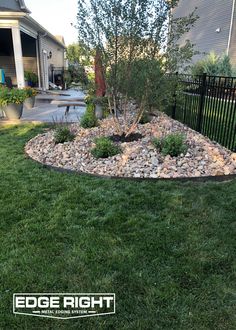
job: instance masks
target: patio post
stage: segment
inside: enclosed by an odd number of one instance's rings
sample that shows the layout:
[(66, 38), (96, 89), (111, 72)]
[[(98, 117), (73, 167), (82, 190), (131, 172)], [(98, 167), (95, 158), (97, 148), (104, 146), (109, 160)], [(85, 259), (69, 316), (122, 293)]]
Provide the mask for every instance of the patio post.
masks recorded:
[(12, 35), (13, 43), (14, 55), (16, 74), (18, 88), (23, 88), (25, 87), (24, 70), (23, 60), (22, 47), (21, 40), (20, 31), (19, 27), (12, 27)]

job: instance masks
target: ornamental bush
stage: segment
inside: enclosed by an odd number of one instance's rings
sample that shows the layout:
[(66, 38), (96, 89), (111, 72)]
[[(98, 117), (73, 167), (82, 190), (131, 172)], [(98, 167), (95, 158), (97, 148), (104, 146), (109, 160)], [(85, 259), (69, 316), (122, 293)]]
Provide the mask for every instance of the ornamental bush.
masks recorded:
[(35, 86), (37, 83), (38, 82), (38, 78), (37, 74), (31, 71), (26, 71), (24, 72), (25, 80), (33, 86)]
[(27, 99), (28, 98), (33, 97), (37, 95), (37, 90), (33, 88), (29, 87), (25, 87), (24, 90), (26, 94)]
[(234, 69), (230, 60), (229, 56), (225, 54), (221, 56), (216, 55), (215, 52), (212, 52), (205, 57), (194, 64), (191, 69), (193, 75), (203, 75), (201, 74), (205, 73), (208, 75), (219, 76), (227, 76), (231, 77), (234, 73)]
[(25, 90), (16, 88), (11, 89), (5, 88), (4, 87), (0, 89), (0, 106), (6, 106), (9, 104), (22, 104), (27, 97)]
[(139, 122), (141, 124), (145, 124), (150, 122), (151, 120), (150, 116), (148, 112), (144, 112), (142, 115), (142, 116)]
[(84, 128), (92, 128), (98, 126), (98, 121), (95, 114), (95, 107), (93, 103), (88, 103), (86, 109), (86, 111), (82, 117), (81, 116), (80, 125)]
[(6, 104), (7, 97), (9, 92), (9, 89), (7, 87), (0, 85), (0, 106), (5, 106)]
[(96, 158), (106, 158), (114, 156), (117, 154), (119, 154), (121, 152), (121, 148), (117, 145), (112, 142), (109, 138), (103, 137), (102, 137), (95, 139), (95, 141), (96, 146), (91, 150), (92, 155)]
[(184, 155), (187, 151), (187, 146), (185, 142), (185, 138), (183, 134), (178, 133), (174, 133), (166, 136), (162, 138), (157, 138), (153, 139), (153, 144), (164, 156), (169, 155), (172, 157), (176, 157), (183, 153)]
[(56, 144), (62, 143), (69, 142), (74, 140), (75, 136), (70, 130), (68, 127), (64, 126), (58, 126), (55, 130), (54, 135), (54, 139)]

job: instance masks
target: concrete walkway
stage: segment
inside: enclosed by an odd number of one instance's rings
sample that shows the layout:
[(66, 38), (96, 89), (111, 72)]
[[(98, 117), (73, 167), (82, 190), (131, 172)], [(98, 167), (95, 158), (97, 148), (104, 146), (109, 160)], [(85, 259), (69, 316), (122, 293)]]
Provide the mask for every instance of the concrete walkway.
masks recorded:
[[(37, 98), (36, 105), (37, 106), (30, 110), (23, 109), (23, 115), (20, 121), (25, 121), (48, 122), (48, 123), (55, 122), (78, 122), (81, 117), (85, 111), (85, 107), (71, 107), (68, 115), (65, 117), (65, 107), (58, 108), (56, 104), (51, 104), (50, 102), (63, 100), (67, 99), (69, 100), (75, 98), (82, 98), (85, 96), (83, 92), (74, 90), (69, 90), (60, 92), (65, 95), (49, 94), (41, 95)], [(66, 93), (69, 96), (65, 96)]]

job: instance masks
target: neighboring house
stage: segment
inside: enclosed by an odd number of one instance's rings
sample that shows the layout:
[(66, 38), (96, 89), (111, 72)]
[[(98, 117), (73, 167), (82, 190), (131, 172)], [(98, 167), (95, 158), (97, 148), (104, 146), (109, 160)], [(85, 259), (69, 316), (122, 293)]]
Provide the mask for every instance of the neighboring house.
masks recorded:
[(24, 0), (0, 0), (0, 68), (4, 69), (6, 77), (11, 78), (13, 85), (17, 85), (20, 89), (25, 86), (24, 71), (32, 71), (38, 75), (38, 83), (39, 87), (46, 91), (49, 87), (49, 80), (53, 82), (57, 79), (58, 76), (63, 74), (65, 57), (65, 46), (63, 37), (55, 37), (38, 23), (30, 16), (30, 12), (25, 5)]
[(196, 48), (201, 54), (194, 57), (194, 62), (212, 51), (219, 55), (224, 53), (229, 55), (233, 64), (236, 65), (236, 0), (180, 0), (179, 5), (173, 10), (174, 17), (179, 17), (186, 16), (190, 13), (197, 7), (196, 14), (200, 17), (193, 28), (180, 39), (180, 44), (183, 44), (187, 39), (196, 45)]

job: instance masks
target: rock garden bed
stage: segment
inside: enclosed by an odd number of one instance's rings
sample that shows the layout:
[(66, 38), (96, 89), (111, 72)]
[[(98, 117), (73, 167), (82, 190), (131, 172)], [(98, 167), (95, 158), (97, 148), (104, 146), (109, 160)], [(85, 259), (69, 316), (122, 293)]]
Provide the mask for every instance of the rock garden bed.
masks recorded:
[[(163, 114), (159, 114), (158, 117), (154, 117), (151, 122), (144, 125), (139, 124), (135, 132), (137, 138), (130, 142), (123, 142), (115, 137), (114, 139), (119, 145), (122, 151), (120, 154), (104, 159), (97, 159), (92, 156), (91, 151), (95, 144), (94, 143), (95, 138), (104, 136), (109, 137), (116, 135), (112, 119), (107, 119), (100, 121), (99, 127), (89, 129), (85, 129), (76, 124), (70, 126), (71, 131), (75, 134), (75, 140), (61, 144), (56, 144), (53, 130), (37, 136), (28, 142), (25, 148), (26, 153), (33, 159), (43, 164), (76, 171), (105, 176), (132, 177), (137, 178), (179, 178), (209, 176), (219, 176), (223, 175), (236, 174), (236, 153), (233, 153), (180, 123), (171, 119)], [(153, 144), (153, 138), (160, 138), (171, 133), (180, 133), (185, 136), (187, 148), (186, 152), (176, 157), (172, 157), (169, 155), (163, 155)]]

